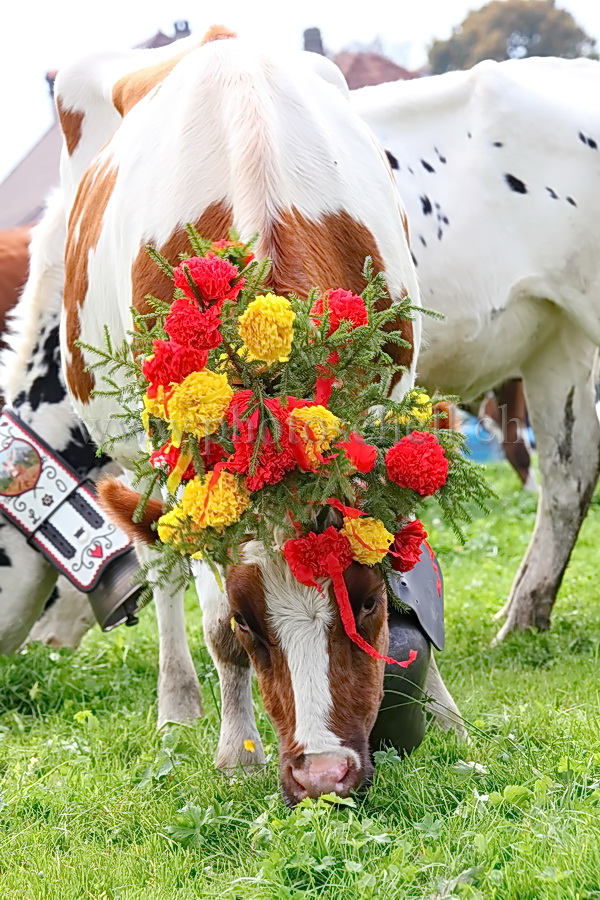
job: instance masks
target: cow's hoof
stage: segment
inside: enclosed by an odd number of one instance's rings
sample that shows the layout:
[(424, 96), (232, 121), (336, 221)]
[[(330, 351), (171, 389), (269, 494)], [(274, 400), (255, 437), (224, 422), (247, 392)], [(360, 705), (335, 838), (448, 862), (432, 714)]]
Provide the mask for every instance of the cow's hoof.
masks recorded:
[(176, 691), (161, 689), (161, 685), (159, 681), (158, 694), (159, 698), (158, 707), (158, 730), (170, 723), (177, 724), (190, 724), (203, 716), (203, 710), (198, 681), (197, 680), (180, 683)]
[(240, 742), (233, 742), (220, 740), (215, 761), (216, 767), (229, 777), (249, 772), (265, 765), (265, 756), (263, 746), (257, 733), (250, 738), (247, 738)]

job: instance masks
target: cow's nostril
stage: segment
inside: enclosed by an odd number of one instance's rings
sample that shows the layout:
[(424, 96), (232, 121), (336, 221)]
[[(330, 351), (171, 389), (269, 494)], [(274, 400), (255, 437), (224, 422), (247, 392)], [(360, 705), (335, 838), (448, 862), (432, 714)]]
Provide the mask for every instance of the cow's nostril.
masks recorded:
[(348, 758), (332, 757), (324, 754), (313, 757), (307, 756), (303, 765), (297, 768), (292, 768), (293, 779), (313, 798), (328, 793), (340, 793), (346, 791), (345, 780), (349, 771), (349, 762)]

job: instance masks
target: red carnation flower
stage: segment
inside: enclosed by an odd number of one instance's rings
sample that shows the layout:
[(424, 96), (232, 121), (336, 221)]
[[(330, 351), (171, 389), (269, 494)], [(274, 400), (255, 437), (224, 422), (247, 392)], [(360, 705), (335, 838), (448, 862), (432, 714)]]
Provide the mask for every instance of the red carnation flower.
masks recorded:
[[(250, 390), (237, 392), (231, 400), (227, 413), (227, 421), (232, 430), (232, 438), (234, 445), (234, 453), (225, 466), (247, 476), (246, 483), (249, 490), (253, 491), (261, 489), (265, 484), (275, 484), (281, 480), (287, 472), (295, 467), (296, 459), (291, 443), (286, 410), (282, 408), (278, 399), (267, 399), (265, 403), (272, 414), (280, 424), (280, 429), (276, 444), (270, 430), (264, 423), (259, 428), (259, 412), (256, 408), (249, 417), (245, 414), (254, 395)], [(253, 471), (250, 475), (251, 464), (257, 441), (260, 441), (260, 448)]]
[(240, 277), (238, 269), (228, 261), (217, 256), (213, 255), (209, 257), (192, 257), (182, 261), (174, 270), (174, 284), (183, 291), (190, 300), (197, 300), (197, 296), (191, 287), (184, 271), (184, 267), (189, 268), (189, 273), (198, 293), (204, 302), (209, 304), (215, 301), (223, 301), (227, 299), (236, 299), (246, 280)]
[(386, 453), (385, 460), (388, 477), (401, 487), (411, 489), (424, 496), (432, 495), (444, 485), (447, 479), (449, 464), (443, 449), (434, 435), (428, 432), (415, 431), (394, 444)]
[(328, 558), (332, 555), (339, 564), (341, 570), (345, 570), (351, 563), (353, 559), (353, 553), (350, 543), (345, 535), (341, 534), (335, 527), (329, 526), (325, 531), (319, 534), (312, 532), (303, 537), (286, 541), (283, 547), (283, 552), (291, 571), (299, 582), (308, 586), (314, 586), (317, 578), (329, 577)]
[(191, 373), (203, 369), (207, 363), (208, 353), (204, 350), (200, 350), (194, 347), (184, 346), (171, 341), (155, 340), (153, 344), (153, 355), (145, 360), (142, 366), (142, 372), (144, 376), (150, 383), (148, 390), (148, 397), (155, 397), (159, 386), (167, 387), (173, 382), (180, 383)]
[(317, 325), (321, 323), (322, 317), (326, 308), (329, 313), (329, 335), (337, 330), (342, 321), (350, 321), (355, 328), (368, 323), (368, 314), (364, 300), (351, 292), (340, 289), (326, 291), (325, 296), (316, 301), (311, 309), (311, 316)]
[(165, 330), (171, 339), (177, 343), (203, 350), (208, 350), (219, 346), (222, 340), (220, 331), (221, 321), (219, 315), (222, 303), (217, 303), (205, 311), (200, 310), (196, 302), (191, 302), (187, 299), (180, 298), (174, 301), (164, 324)]
[(402, 572), (407, 572), (414, 568), (422, 554), (422, 545), (428, 535), (422, 523), (418, 518), (404, 526), (395, 536), (395, 540), (390, 552), (391, 565), (394, 570)]
[(367, 444), (359, 433), (355, 432), (351, 432), (348, 441), (337, 443), (335, 446), (344, 450), (348, 459), (357, 470), (364, 473), (370, 472), (376, 464), (377, 458), (377, 447)]

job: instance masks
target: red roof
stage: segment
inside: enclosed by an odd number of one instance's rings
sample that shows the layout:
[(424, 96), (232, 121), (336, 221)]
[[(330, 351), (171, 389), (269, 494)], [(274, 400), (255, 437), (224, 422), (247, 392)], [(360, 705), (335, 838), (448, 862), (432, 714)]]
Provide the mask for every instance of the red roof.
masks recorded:
[(381, 55), (373, 52), (364, 52), (342, 51), (334, 57), (334, 62), (338, 65), (345, 77), (350, 89), (356, 89), (361, 87), (377, 85), (384, 82), (413, 79), (420, 76), (420, 72), (412, 72)]

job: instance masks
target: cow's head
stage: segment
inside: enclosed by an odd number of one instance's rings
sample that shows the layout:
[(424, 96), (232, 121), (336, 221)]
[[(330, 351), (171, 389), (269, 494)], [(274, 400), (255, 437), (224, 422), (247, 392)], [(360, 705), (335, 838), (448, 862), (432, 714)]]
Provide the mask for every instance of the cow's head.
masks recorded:
[[(368, 740), (382, 700), (384, 664), (357, 647), (346, 634), (332, 587), (325, 585), (322, 591), (298, 583), (281, 553), (268, 554), (259, 542), (251, 541), (244, 546), (243, 562), (230, 568), (227, 577), (227, 589), (236, 635), (251, 659), (256, 670), (264, 704), (279, 734), (281, 786), (287, 803), (293, 804), (307, 796), (316, 797), (332, 791), (343, 797), (373, 774)], [(387, 651), (388, 639), (386, 592), (380, 574), (370, 567), (353, 563), (344, 575), (358, 630), (379, 653)]]

